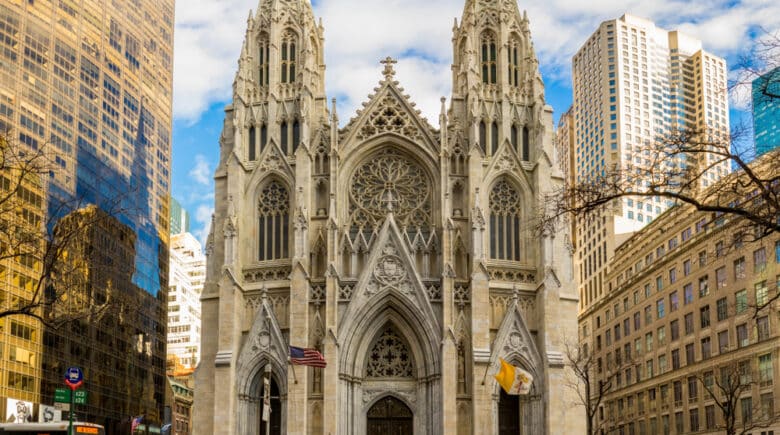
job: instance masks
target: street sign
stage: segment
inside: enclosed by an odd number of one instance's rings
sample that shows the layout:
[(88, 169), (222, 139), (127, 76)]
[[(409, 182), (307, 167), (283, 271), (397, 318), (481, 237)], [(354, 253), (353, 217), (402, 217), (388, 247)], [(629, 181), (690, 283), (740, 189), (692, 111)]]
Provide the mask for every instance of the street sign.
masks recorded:
[(83, 381), (83, 374), (82, 370), (78, 367), (69, 367), (66, 372), (64, 377), (65, 383), (71, 390), (75, 390), (82, 385)]
[(86, 405), (87, 403), (87, 391), (83, 389), (79, 389), (81, 390), (76, 390), (74, 393), (75, 397), (74, 398), (74, 403), (77, 404)]
[(54, 399), (55, 403), (70, 403), (71, 395), (71, 391), (67, 389), (63, 388), (58, 388), (55, 390), (55, 394)]
[(56, 402), (55, 404), (55, 408), (59, 410), (65, 411), (69, 411), (70, 409), (70, 403), (64, 403)]

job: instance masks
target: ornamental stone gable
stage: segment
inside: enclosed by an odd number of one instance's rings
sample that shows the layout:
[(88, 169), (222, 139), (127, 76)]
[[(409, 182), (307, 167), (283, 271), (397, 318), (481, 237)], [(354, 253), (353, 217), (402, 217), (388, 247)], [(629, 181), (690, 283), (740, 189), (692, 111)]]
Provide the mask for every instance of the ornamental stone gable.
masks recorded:
[[(324, 28), (316, 23), (308, 0), (263, 0), (247, 20), (247, 31), (220, 142), (220, 163), (216, 171), (215, 212), (207, 245), (208, 269), (202, 303), (202, 361), (197, 371), (193, 426), (196, 434), (222, 433), (248, 435), (273, 434), (546, 434), (581, 434), (583, 415), (565, 381), (571, 374), (561, 363), (564, 344), (577, 339), (576, 296), (565, 234), (538, 234), (534, 225), (540, 198), (564, 182), (552, 163), (552, 110), (546, 103), (526, 17), (508, 0), (468, 0), (453, 32), (453, 93), (443, 105), (436, 128), (421, 116), (395, 77), (394, 59), (383, 59), (379, 84), (352, 120), (340, 125), (334, 102), (329, 106), (324, 89)], [(520, 398), (503, 394), (491, 377), (501, 357), (533, 374), (532, 394)], [(324, 369), (287, 365), (289, 345), (320, 350), (328, 364)], [(270, 421), (262, 420), (266, 388), (270, 397)]]

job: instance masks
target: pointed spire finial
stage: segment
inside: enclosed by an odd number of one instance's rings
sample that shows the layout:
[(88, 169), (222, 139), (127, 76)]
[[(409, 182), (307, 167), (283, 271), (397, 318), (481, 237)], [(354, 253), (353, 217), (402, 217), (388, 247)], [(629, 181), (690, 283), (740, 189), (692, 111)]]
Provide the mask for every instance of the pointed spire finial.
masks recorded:
[(383, 73), (386, 79), (391, 79), (395, 74), (394, 66), (397, 62), (396, 60), (389, 56), (380, 62), (385, 65)]

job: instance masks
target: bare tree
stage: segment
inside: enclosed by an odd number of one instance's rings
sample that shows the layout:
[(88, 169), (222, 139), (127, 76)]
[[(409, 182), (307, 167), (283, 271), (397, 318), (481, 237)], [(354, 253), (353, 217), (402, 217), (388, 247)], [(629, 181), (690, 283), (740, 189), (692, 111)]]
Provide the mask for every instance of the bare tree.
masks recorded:
[(578, 399), (578, 404), (585, 408), (587, 420), (586, 425), (588, 435), (596, 435), (602, 433), (606, 419), (602, 418), (602, 406), (606, 398), (613, 390), (617, 383), (617, 378), (621, 376), (624, 370), (634, 368), (630, 360), (614, 362), (610, 361), (604, 362), (595, 356), (594, 352), (589, 351), (587, 344), (582, 343), (575, 345), (566, 343), (565, 348), (565, 358), (575, 377), (566, 381), (568, 387), (576, 392)]
[(730, 362), (718, 368), (718, 373), (711, 371), (703, 372), (695, 377), (702, 386), (706, 395), (705, 400), (709, 399), (718, 411), (722, 421), (716, 423), (716, 429), (725, 431), (726, 435), (744, 435), (758, 429), (768, 428), (780, 421), (780, 415), (774, 413), (772, 399), (766, 403), (753, 403), (755, 398), (760, 396), (753, 394), (763, 380), (760, 373), (754, 373), (748, 360), (737, 362)]
[(47, 196), (47, 182), (58, 169), (46, 146), (30, 147), (12, 138), (10, 132), (0, 133), (0, 274), (11, 274), (15, 290), (7, 288), (0, 290), (0, 319), (11, 316), (24, 316), (37, 319), (47, 326), (56, 328), (75, 319), (93, 318), (112, 307), (109, 298), (83, 292), (84, 287), (71, 285), (88, 270), (93, 274), (100, 268), (128, 267), (127, 265), (78, 262), (71, 261), (74, 246), (94, 227), (108, 221), (119, 208), (120, 199), (111, 202), (108, 208), (115, 207), (110, 213), (95, 213), (80, 221), (79, 225), (65, 225), (58, 222), (61, 217), (82, 207), (81, 200), (71, 199), (52, 203)]

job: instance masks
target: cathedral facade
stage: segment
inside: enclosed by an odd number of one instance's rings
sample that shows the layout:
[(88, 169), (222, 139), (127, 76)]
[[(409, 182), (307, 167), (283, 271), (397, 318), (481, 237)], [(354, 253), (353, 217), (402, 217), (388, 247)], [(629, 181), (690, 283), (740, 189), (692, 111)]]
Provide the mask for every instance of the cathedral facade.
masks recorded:
[[(547, 104), (526, 18), (513, 0), (466, 0), (463, 16), (453, 29), (453, 96), (443, 104), (436, 128), (423, 118), (395, 79), (394, 60), (385, 58), (379, 83), (353, 119), (340, 126), (335, 104), (325, 99), (324, 28), (316, 23), (308, 0), (261, 0), (257, 13), (251, 14), (220, 142), (220, 162), (216, 172), (216, 208), (207, 244), (208, 268), (202, 299), (202, 359), (196, 374), (193, 426), (195, 434), (324, 434), (575, 434), (583, 432), (584, 421), (564, 358), (565, 342), (577, 340), (577, 300), (566, 234), (539, 231), (535, 218), (542, 195), (559, 187), (564, 180), (554, 160), (552, 110)], [(524, 396), (506, 396), (492, 377), (501, 357), (533, 374), (531, 394)], [(317, 348), (328, 363), (324, 369), (288, 365), (289, 346)], [(270, 422), (263, 421), (264, 389), (270, 390)]]

